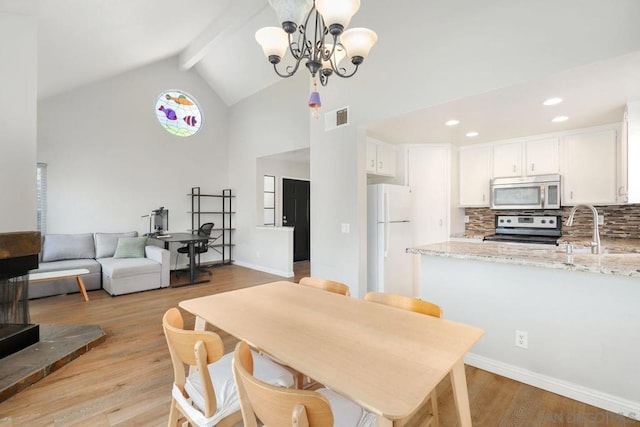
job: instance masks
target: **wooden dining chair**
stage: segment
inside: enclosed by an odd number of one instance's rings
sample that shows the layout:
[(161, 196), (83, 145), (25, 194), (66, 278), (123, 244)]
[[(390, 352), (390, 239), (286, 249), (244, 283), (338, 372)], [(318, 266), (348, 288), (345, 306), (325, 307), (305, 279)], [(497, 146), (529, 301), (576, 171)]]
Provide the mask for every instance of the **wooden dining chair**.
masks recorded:
[[(163, 327), (174, 370), (174, 380), (168, 426), (173, 427), (178, 426), (178, 420), (184, 418), (193, 426), (233, 426), (242, 419), (238, 394), (233, 377), (232, 366), (233, 353), (224, 354), (224, 346), (219, 336), (213, 332), (185, 330), (182, 316), (177, 308), (171, 308), (163, 315)], [(294, 385), (293, 375), (287, 370), (271, 360), (252, 351), (253, 356), (256, 361), (256, 375), (266, 382), (283, 387), (290, 387)], [(187, 375), (186, 366), (195, 368)]]
[(306, 390), (287, 389), (275, 387), (260, 380), (253, 375), (254, 362), (253, 355), (246, 343), (241, 341), (236, 346), (233, 362), (233, 372), (241, 404), (241, 410), (245, 427), (258, 427), (257, 419), (265, 426), (322, 427), (363, 427), (376, 426), (377, 422), (376, 416), (355, 403), (328, 389), (322, 388), (314, 391)]
[(351, 296), (350, 295), (349, 287), (345, 284), (340, 282), (319, 278), (313, 277), (305, 277), (299, 280), (299, 284), (313, 287), (331, 292), (336, 293), (347, 296)]
[(383, 304), (410, 311), (424, 314), (439, 318), (442, 318), (442, 311), (441, 307), (433, 303), (416, 298), (408, 297), (394, 294), (377, 292), (370, 292), (366, 294), (364, 299), (367, 301)]
[[(416, 298), (387, 293), (374, 292), (370, 292), (365, 295), (364, 300), (372, 302), (382, 304), (401, 309), (440, 318), (442, 318), (442, 311), (441, 307), (433, 303)], [(425, 423), (424, 426), (438, 426), (439, 422), (437, 402), (437, 393), (434, 388), (430, 395), (432, 413)]]

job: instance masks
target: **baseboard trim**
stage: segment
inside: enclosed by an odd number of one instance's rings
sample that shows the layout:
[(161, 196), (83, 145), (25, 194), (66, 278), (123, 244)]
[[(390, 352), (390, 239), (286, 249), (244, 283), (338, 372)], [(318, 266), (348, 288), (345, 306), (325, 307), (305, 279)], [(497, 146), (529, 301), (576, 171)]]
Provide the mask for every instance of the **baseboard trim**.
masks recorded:
[(294, 277), (294, 273), (293, 270), (288, 272), (267, 267), (253, 264), (244, 262), (243, 261), (235, 260), (234, 263), (236, 265), (248, 268), (255, 270), (264, 272), (288, 278)]
[(612, 412), (623, 415), (634, 420), (640, 418), (640, 402), (635, 402), (573, 383), (537, 373), (493, 359), (472, 353), (468, 353), (465, 357), (465, 363), (472, 366), (533, 386), (548, 391), (585, 403)]

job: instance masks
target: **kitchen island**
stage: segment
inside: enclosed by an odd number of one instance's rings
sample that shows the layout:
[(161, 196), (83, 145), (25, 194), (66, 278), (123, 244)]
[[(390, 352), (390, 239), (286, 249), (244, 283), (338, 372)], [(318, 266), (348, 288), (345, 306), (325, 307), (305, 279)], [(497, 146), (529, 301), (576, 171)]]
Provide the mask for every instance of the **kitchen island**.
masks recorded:
[(448, 257), (462, 259), (474, 260), (575, 271), (591, 272), (627, 276), (640, 278), (640, 242), (635, 243), (608, 241), (603, 242), (601, 255), (592, 255), (584, 241), (574, 242), (575, 247), (572, 254), (567, 254), (566, 243), (562, 243), (558, 246), (538, 244), (479, 242), (471, 240), (457, 239), (459, 240), (439, 243), (407, 249), (408, 253)]
[[(603, 255), (593, 255), (581, 244), (577, 244), (573, 255), (569, 258), (563, 246), (467, 241), (458, 240), (410, 248), (408, 252), (420, 255), (419, 297), (442, 305), (445, 318), (481, 327), (486, 334), (465, 359), (468, 364), (633, 418), (640, 418), (640, 382), (636, 379), (640, 357), (640, 257), (637, 242), (603, 242)], [(516, 347), (516, 331), (524, 332), (527, 337), (526, 348)]]

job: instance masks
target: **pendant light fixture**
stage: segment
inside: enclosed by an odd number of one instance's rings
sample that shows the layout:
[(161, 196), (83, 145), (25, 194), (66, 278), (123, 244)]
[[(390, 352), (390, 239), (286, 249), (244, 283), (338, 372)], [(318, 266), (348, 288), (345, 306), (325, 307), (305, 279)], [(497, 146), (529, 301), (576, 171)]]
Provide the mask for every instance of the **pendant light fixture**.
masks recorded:
[[(376, 32), (366, 28), (356, 28), (346, 29), (352, 17), (360, 8), (360, 0), (268, 0), (275, 12), (282, 27), (264, 27), (256, 32), (255, 37), (278, 76), (286, 78), (295, 74), (303, 60), (314, 81), (314, 90), (309, 101), (309, 106), (317, 111), (321, 104), (319, 94), (316, 89), (316, 79), (325, 87), (329, 77), (334, 74), (343, 78), (353, 77), (377, 40)], [(278, 68), (278, 66), (288, 51), (292, 54), (293, 64)], [(344, 58), (348, 58), (352, 65), (346, 68)]]

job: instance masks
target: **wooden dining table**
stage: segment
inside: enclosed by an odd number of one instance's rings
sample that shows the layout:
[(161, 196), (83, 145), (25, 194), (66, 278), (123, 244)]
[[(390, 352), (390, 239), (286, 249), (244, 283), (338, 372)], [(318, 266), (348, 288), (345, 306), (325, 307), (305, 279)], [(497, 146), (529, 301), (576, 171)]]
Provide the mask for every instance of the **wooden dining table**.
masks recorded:
[(183, 301), (179, 303), (180, 307), (196, 316), (195, 329), (203, 330), (208, 322), (285, 364), (359, 404), (377, 415), (379, 426), (391, 426), (413, 414), (428, 398), (431, 391), (450, 373), (454, 397), (460, 426), (471, 426), (471, 419), (463, 358), (466, 353), (483, 336), (483, 331), (476, 327), (407, 311), (284, 281), (280, 281)]

